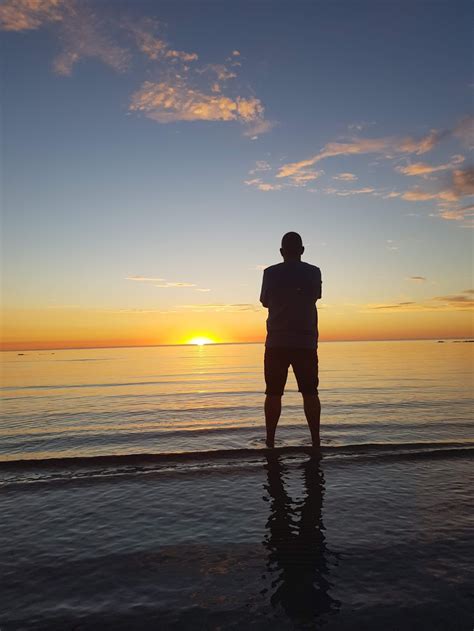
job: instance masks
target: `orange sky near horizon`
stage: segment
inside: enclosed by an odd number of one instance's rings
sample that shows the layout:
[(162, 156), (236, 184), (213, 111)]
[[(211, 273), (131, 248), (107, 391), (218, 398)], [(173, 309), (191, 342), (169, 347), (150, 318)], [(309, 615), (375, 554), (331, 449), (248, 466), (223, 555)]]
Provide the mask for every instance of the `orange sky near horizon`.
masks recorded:
[[(186, 313), (161, 313), (142, 311), (106, 311), (79, 309), (31, 309), (7, 311), (2, 322), (3, 337), (0, 349), (5, 350), (34, 350), (84, 347), (88, 348), (114, 346), (141, 346), (167, 344), (186, 344), (193, 338), (199, 336), (207, 337), (217, 343), (264, 342), (266, 310), (256, 308), (253, 310), (243, 309), (239, 311), (209, 311)], [(322, 305), (319, 314), (320, 341), (442, 338), (470, 338), (474, 335), (472, 312), (461, 309), (419, 307), (383, 308), (362, 306), (340, 307), (326, 307)]]

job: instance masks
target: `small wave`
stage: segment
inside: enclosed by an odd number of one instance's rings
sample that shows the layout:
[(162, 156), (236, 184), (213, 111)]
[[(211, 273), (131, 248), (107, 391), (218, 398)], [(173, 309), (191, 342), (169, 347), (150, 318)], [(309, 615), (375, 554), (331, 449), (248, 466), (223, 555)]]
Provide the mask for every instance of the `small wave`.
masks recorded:
[(212, 460), (225, 458), (240, 459), (245, 459), (263, 456), (271, 453), (277, 455), (306, 454), (313, 455), (318, 452), (323, 458), (357, 456), (367, 456), (402, 457), (406, 456), (427, 457), (442, 457), (463, 456), (474, 454), (474, 442), (439, 442), (420, 442), (416, 443), (361, 443), (345, 445), (329, 445), (316, 449), (310, 446), (286, 446), (269, 449), (265, 447), (224, 449), (167, 453), (138, 453), (107, 455), (52, 458), (7, 460), (0, 461), (0, 471), (28, 468), (64, 468), (79, 467), (91, 465), (131, 465), (198, 460)]

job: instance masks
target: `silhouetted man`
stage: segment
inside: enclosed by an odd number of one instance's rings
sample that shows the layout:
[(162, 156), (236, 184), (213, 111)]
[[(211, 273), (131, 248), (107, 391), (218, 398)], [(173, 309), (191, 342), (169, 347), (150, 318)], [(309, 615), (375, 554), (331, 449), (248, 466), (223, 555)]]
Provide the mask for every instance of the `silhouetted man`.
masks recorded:
[(266, 391), (265, 408), (266, 430), (266, 445), (273, 448), (276, 427), (281, 413), (281, 399), (283, 395), (288, 373), (288, 366), (292, 366), (304, 403), (304, 410), (311, 434), (313, 446), (320, 447), (320, 403), (318, 393), (318, 357), (317, 353), (318, 335), (316, 302), (321, 296), (321, 273), (319, 268), (301, 261), (304, 249), (300, 235), (294, 232), (288, 232), (283, 236), (280, 251), (284, 262), (265, 269), (260, 299), (263, 306), (268, 308), (267, 331), (265, 354), (265, 371)]

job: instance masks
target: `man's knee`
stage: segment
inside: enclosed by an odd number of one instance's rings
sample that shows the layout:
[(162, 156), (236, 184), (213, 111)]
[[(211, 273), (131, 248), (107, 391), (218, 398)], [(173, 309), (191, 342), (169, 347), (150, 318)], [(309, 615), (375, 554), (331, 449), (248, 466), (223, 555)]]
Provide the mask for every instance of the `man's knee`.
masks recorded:
[(265, 405), (266, 409), (280, 409), (281, 407), (281, 403), (282, 397), (281, 395), (267, 394), (266, 393), (265, 401)]

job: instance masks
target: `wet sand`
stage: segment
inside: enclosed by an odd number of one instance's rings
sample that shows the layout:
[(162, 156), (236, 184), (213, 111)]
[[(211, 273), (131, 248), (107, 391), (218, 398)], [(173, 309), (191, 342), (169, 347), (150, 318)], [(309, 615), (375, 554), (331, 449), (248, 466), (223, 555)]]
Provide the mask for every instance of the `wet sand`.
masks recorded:
[(128, 629), (318, 629), (472, 629), (473, 549), (469, 497), (472, 486), (472, 451), (468, 448), (435, 453), (419, 449), (407, 456), (362, 450), (334, 458), (328, 453), (321, 458), (304, 453), (263, 452), (163, 462), (159, 467), (105, 463), (91, 469), (65, 464), (47, 471), (31, 464), (7, 471), (0, 501), (0, 576), (2, 600), (0, 623), (2, 631), (25, 629), (59, 630)]

